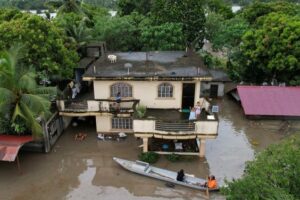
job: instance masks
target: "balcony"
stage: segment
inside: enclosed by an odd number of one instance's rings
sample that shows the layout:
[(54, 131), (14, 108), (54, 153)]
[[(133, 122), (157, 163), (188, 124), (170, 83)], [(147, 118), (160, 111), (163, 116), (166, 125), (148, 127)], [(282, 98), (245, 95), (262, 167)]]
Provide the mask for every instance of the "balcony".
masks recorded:
[(122, 102), (118, 105), (114, 100), (108, 99), (90, 100), (84, 99), (86, 100), (67, 99), (69, 100), (57, 100), (57, 107), (61, 115), (68, 113), (68, 115), (70, 115), (79, 116), (81, 112), (83, 116), (85, 114), (106, 113), (125, 113), (123, 114), (133, 113), (137, 104), (139, 103), (139, 100), (134, 99), (130, 100), (122, 100)]
[(177, 139), (184, 138), (194, 138), (198, 135), (203, 135), (215, 137), (217, 135), (218, 125), (218, 119), (216, 114), (206, 112), (205, 110), (202, 110), (201, 114), (197, 120), (188, 120), (189, 113), (183, 113), (176, 110), (169, 110), (148, 109), (145, 117), (140, 119), (136, 118), (133, 121), (133, 129), (137, 136), (140, 134), (151, 134), (155, 137), (168, 138), (173, 138), (176, 134)]

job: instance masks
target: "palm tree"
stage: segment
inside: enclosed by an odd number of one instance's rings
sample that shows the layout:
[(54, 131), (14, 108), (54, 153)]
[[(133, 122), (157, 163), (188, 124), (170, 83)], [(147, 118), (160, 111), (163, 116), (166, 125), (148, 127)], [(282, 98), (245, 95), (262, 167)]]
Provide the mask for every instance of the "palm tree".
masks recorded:
[(47, 119), (50, 113), (50, 106), (51, 104), (50, 99), (51, 95), (56, 95), (56, 88), (52, 87), (41, 87), (36, 84), (36, 72), (31, 68), (25, 67), (19, 62), (21, 58), (20, 47), (16, 46), (7, 51), (0, 52), (0, 114), (2, 119), (4, 118), (8, 119), (12, 123), (17, 123), (21, 121), (25, 124), (26, 128), (31, 131), (32, 135), (37, 138), (42, 135), (42, 128), (40, 124), (40, 120)]
[(77, 43), (77, 49), (79, 49), (92, 39), (91, 33), (91, 29), (87, 27), (86, 23), (90, 20), (86, 17), (83, 17), (77, 26), (75, 22), (75, 24), (66, 24), (65, 26), (65, 30), (68, 36)]
[(51, 0), (47, 2), (46, 1), (46, 5), (51, 7), (54, 8), (58, 9), (58, 13), (69, 13), (71, 12), (84, 14), (83, 13), (81, 6), (81, 1), (77, 0), (65, 0), (55, 1)]

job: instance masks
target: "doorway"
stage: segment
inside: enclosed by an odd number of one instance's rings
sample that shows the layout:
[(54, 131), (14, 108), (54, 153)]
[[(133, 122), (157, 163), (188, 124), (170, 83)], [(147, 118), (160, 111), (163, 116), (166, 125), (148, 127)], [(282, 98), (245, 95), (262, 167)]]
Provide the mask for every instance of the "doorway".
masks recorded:
[(182, 100), (182, 110), (188, 110), (189, 113), (189, 108), (194, 106), (195, 89), (195, 83), (183, 83)]
[(218, 85), (216, 84), (212, 84), (210, 88), (210, 98), (217, 98), (218, 96)]

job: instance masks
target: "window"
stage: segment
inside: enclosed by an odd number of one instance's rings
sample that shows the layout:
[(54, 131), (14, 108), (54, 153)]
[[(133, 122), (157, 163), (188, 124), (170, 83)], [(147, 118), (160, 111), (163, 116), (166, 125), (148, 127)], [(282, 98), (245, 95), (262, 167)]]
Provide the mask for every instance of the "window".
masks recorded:
[(163, 83), (159, 85), (158, 90), (158, 97), (173, 97), (173, 86), (171, 84), (167, 83)]
[(132, 119), (130, 118), (112, 118), (112, 129), (132, 129)]
[(118, 92), (120, 92), (122, 98), (123, 97), (132, 97), (132, 88), (129, 84), (123, 83), (116, 83), (111, 86), (111, 97), (116, 97)]

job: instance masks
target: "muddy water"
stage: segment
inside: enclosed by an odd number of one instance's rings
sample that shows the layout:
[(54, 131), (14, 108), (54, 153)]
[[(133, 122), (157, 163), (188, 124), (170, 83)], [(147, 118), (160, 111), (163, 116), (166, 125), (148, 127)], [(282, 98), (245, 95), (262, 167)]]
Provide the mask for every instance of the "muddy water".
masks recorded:
[[(60, 139), (51, 153), (45, 154), (21, 152), (20, 159), (23, 174), (19, 175), (14, 163), (0, 162), (0, 199), (12, 199), (16, 200), (27, 199), (37, 200), (44, 199), (113, 199), (199, 199), (205, 199), (205, 194), (194, 190), (178, 186), (174, 188), (167, 188), (163, 182), (132, 174), (124, 170), (112, 161), (113, 155), (133, 160), (137, 159), (138, 153), (142, 150), (138, 147), (142, 142), (132, 137), (128, 138), (124, 141), (96, 141), (95, 126), (92, 122), (80, 123), (78, 127), (70, 127)], [(300, 129), (300, 121), (295, 121), (288, 124), (278, 121), (251, 121), (244, 118), (241, 108), (231, 100), (225, 98), (216, 102), (220, 107), (220, 116), (219, 135), (217, 139), (206, 141), (206, 159), (196, 158), (190, 161), (175, 163), (171, 163), (162, 157), (156, 165), (173, 170), (184, 168), (186, 172), (204, 178), (208, 173), (216, 174), (220, 183), (225, 178), (237, 178), (242, 175), (246, 161), (253, 159), (254, 153), (263, 149), (270, 144), (277, 142), (288, 135)], [(89, 134), (84, 142), (74, 141), (74, 133), (85, 132)], [(219, 194), (212, 194), (210, 199), (225, 199)]]

